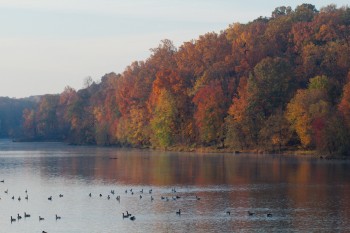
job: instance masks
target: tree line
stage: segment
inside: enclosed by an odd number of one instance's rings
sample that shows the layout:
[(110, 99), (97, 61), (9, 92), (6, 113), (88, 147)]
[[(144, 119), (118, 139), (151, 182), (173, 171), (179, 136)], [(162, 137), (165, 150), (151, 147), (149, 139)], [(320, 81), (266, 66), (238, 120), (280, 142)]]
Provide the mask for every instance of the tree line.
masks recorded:
[(151, 49), (151, 56), (143, 61), (135, 61), (120, 74), (111, 73), (104, 75), (99, 83), (88, 83), (85, 88), (78, 90), (68, 87), (59, 95), (44, 95), (35, 107), (23, 110), (22, 138), (36, 140), (64, 140), (74, 144), (118, 145), (125, 146), (164, 148), (175, 147), (215, 147), (236, 150), (282, 151), (288, 149), (313, 149), (332, 154), (347, 154), (350, 147), (350, 8), (331, 5), (318, 9), (312, 4), (301, 4), (294, 9), (284, 6), (276, 8), (270, 17), (260, 17), (246, 24), (235, 23), (219, 33), (212, 32), (201, 36), (197, 39), (184, 43), (177, 49), (170, 40), (163, 40), (157, 48)]

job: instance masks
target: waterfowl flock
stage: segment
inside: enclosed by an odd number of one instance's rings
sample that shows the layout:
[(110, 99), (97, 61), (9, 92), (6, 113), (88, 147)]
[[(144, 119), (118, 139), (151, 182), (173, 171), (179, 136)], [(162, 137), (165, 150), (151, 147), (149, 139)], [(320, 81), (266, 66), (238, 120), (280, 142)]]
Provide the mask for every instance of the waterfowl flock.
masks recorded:
[[(191, 200), (198, 201), (198, 203), (211, 201), (209, 200), (203, 199), (197, 195), (193, 195), (183, 194), (186, 196), (180, 196), (181, 192), (178, 193), (176, 189), (172, 187), (171, 192), (157, 196), (159, 201), (169, 202), (170, 201), (176, 201), (180, 199), (187, 201)], [(140, 193), (138, 197), (135, 195), (138, 200), (142, 201), (143, 199), (150, 200), (150, 202), (157, 200), (154, 196), (153, 189), (146, 191), (142, 188), (141, 190), (134, 190), (131, 188), (121, 192), (125, 193), (125, 197), (131, 198), (135, 198), (133, 196), (134, 192)], [(117, 202), (121, 203), (121, 195), (116, 195), (117, 192), (114, 190), (110, 190), (109, 194), (95, 193), (90, 192), (85, 195), (90, 198), (96, 197), (100, 197), (97, 199), (104, 199), (111, 200), (113, 195), (117, 201)], [(31, 218), (30, 214), (24, 211), (23, 218), (21, 214), (17, 213), (17, 217), (10, 216), (10, 223), (19, 222), (23, 219)], [(128, 219), (132, 221), (136, 220), (135, 214), (129, 213), (127, 209), (124, 214), (124, 211), (121, 215), (122, 219)], [(184, 214), (186, 216), (190, 213), (186, 213), (186, 207), (183, 213), (181, 209), (174, 210), (174, 216), (180, 217)], [(231, 216), (233, 212), (229, 209), (225, 209), (227, 210), (223, 210), (222, 214), (227, 216)], [(256, 213), (249, 210), (246, 212), (248, 217), (252, 217), (256, 216)], [(9, 188), (4, 191), (5, 196), (10, 196), (14, 200), (16, 195), (9, 195)], [(262, 214), (268, 218), (270, 218), (274, 215), (270, 212), (266, 212)], [(57, 221), (63, 219), (57, 214), (55, 214), (54, 219)], [(40, 215), (39, 214), (38, 218), (40, 222), (45, 220), (44, 216)], [(28, 191), (26, 188), (25, 193), (25, 198), (28, 202), (29, 198), (28, 195)], [(51, 202), (54, 202), (52, 195), (46, 198)], [(63, 198), (64, 196), (61, 192), (58, 196), (59, 198)], [(18, 196), (18, 201), (21, 201), (21, 196)], [(118, 218), (117, 212), (116, 214), (115, 218)], [(4, 183), (4, 179), (0, 182)], [(46, 232), (45, 230), (41, 232)]]

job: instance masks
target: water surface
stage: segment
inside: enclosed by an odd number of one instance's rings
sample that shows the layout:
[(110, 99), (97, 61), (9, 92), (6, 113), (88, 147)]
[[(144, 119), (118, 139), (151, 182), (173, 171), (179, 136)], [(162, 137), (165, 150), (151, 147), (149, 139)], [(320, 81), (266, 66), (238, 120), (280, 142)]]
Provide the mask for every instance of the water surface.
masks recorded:
[[(350, 203), (348, 199), (350, 192), (350, 161), (328, 161), (306, 157), (238, 154), (205, 154), (160, 152), (144, 150), (90, 147), (76, 147), (58, 143), (14, 143), (7, 140), (0, 140), (0, 180), (5, 180), (0, 185), (0, 232), (92, 232), (264, 232), (350, 232)], [(137, 220), (123, 219), (121, 214), (127, 211), (135, 216)], [(23, 218), (11, 223), (10, 216), (17, 217), (19, 213)], [(29, 213), (32, 217), (24, 219), (23, 212)], [(59, 221), (54, 218), (56, 214), (62, 217)], [(39, 216), (45, 217), (45, 221), (39, 221)], [(181, 216), (175, 213), (181, 208)], [(253, 216), (248, 216), (248, 211), (253, 212)], [(120, 195), (120, 202), (115, 199)], [(27, 189), (28, 200), (25, 199)], [(61, 199), (58, 194), (64, 194)], [(47, 200), (52, 195), (52, 201)], [(269, 212), (272, 216), (266, 217)]]

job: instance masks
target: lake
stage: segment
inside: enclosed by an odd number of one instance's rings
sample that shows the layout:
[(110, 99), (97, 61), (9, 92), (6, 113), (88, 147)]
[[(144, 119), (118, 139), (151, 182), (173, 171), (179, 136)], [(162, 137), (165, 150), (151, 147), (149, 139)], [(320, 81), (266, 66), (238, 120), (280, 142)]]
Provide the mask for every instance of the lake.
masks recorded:
[[(0, 140), (0, 182), (0, 211), (0, 232), (128, 232), (350, 232), (350, 161), (324, 160), (309, 157), (247, 154), (205, 154), (164, 152), (144, 150), (78, 146), (71, 146), (60, 143), (16, 143), (6, 140)], [(136, 217), (134, 221), (121, 217), (127, 211)], [(29, 218), (24, 218), (24, 212), (31, 214)], [(11, 216), (16, 218), (15, 222), (10, 222)], [(39, 215), (45, 219), (39, 222)], [(19, 213), (23, 219), (17, 219)], [(56, 220), (56, 214), (62, 218)], [(181, 208), (181, 215), (176, 213)], [(47, 199), (52, 196), (52, 200)]]

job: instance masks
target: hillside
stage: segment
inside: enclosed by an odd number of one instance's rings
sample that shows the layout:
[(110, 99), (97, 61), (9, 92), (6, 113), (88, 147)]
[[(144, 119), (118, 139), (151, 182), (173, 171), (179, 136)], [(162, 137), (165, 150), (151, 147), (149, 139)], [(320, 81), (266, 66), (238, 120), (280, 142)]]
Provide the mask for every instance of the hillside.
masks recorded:
[(147, 60), (134, 62), (121, 74), (110, 73), (105, 75), (98, 84), (94, 83), (78, 91), (68, 87), (59, 95), (44, 95), (36, 108), (28, 108), (24, 113), (22, 136), (31, 139), (62, 139), (74, 144), (122, 145), (141, 147), (170, 148), (175, 146), (184, 148), (205, 147), (227, 148), (232, 151), (240, 150), (280, 151), (300, 148), (310, 150), (316, 149), (322, 152), (333, 154), (347, 154), (350, 146), (350, 9), (346, 7), (338, 8), (332, 4), (319, 10), (311, 4), (304, 4), (293, 9), (284, 6), (276, 8), (269, 18), (259, 18), (246, 24), (236, 23), (219, 33), (208, 33), (195, 40), (187, 42), (176, 48), (170, 40), (163, 40)]

